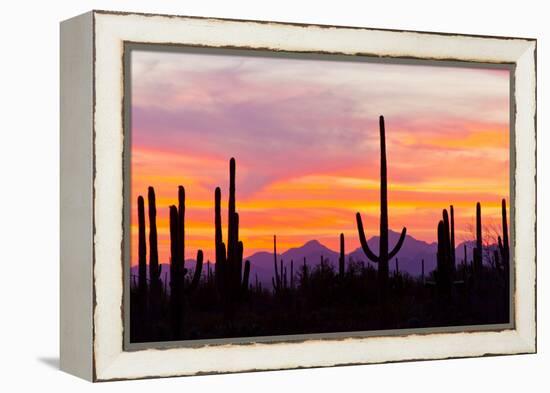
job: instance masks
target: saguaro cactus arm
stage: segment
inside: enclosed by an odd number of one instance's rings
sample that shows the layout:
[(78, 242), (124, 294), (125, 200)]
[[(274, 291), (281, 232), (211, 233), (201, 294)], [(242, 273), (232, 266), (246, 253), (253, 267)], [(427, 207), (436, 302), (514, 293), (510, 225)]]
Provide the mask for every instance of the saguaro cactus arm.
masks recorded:
[(357, 213), (356, 216), (357, 225), (360, 242), (362, 248), (367, 257), (372, 261), (376, 263), (379, 262), (380, 258), (373, 253), (370, 248), (367, 242), (360, 213)]
[(399, 239), (392, 251), (389, 253), (388, 258), (388, 259), (392, 259), (400, 250), (403, 244), (406, 237), (406, 228), (403, 228)]

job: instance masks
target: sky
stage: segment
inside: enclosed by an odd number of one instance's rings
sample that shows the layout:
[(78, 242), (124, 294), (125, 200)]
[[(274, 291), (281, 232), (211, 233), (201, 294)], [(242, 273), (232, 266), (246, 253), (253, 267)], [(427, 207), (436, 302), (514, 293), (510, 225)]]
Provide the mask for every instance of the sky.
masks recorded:
[(229, 159), (236, 158), (236, 197), (245, 256), (258, 251), (272, 251), (272, 235), (277, 234), (279, 252), (314, 239), (337, 251), (340, 232), (345, 234), (347, 250), (359, 247), (355, 218), (356, 211), (362, 213), (367, 237), (379, 234), (379, 167), (380, 163), (378, 117), (385, 116), (388, 174), (389, 226), (397, 232), (406, 225), (408, 234), (420, 240), (435, 242), (442, 209), (454, 204), (457, 241), (472, 239), (476, 202), (481, 202), (484, 225), (500, 225), (500, 200), (509, 196), (509, 71), (496, 69), (372, 63), (363, 61), (343, 61), (328, 57), (316, 59), (218, 54), (205, 52), (189, 53), (133, 50), (131, 61), (131, 264), (137, 264), (137, 197), (142, 194), (147, 202), (147, 186), (153, 186), (156, 190), (160, 262), (169, 261), (169, 205), (177, 204), (177, 187), (182, 184), (186, 190), (186, 258), (194, 258), (199, 247), (207, 259), (214, 260), (214, 190), (218, 185), (222, 191), (222, 218), (226, 237)]

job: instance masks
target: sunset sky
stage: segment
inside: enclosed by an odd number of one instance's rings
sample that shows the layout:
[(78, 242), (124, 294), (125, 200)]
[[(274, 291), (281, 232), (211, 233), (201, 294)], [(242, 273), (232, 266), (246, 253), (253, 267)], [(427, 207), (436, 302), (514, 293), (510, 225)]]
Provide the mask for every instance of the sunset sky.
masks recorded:
[(203, 249), (206, 259), (214, 260), (214, 190), (217, 185), (222, 188), (224, 239), (226, 235), (229, 159), (235, 156), (237, 165), (237, 210), (240, 215), (240, 237), (244, 243), (246, 256), (261, 250), (272, 250), (272, 236), (276, 233), (280, 252), (315, 238), (336, 251), (340, 232), (346, 233), (346, 246), (350, 251), (359, 246), (354, 214), (361, 211), (368, 238), (379, 233), (379, 143), (378, 116), (385, 115), (388, 170), (389, 226), (398, 232), (405, 225), (409, 235), (421, 240), (434, 242), (442, 208), (455, 205), (457, 241), (470, 239), (477, 200), (481, 202), (484, 223), (500, 225), (500, 200), (509, 196), (509, 70), (397, 65), (339, 61), (329, 58), (319, 60), (134, 50), (131, 62), (132, 121), (131, 138), (131, 182), (132, 264), (137, 264), (137, 196), (146, 196), (149, 184), (156, 189), (157, 201), (160, 262), (169, 261), (168, 205), (177, 204), (177, 185), (186, 187), (186, 258), (195, 258), (197, 248)]

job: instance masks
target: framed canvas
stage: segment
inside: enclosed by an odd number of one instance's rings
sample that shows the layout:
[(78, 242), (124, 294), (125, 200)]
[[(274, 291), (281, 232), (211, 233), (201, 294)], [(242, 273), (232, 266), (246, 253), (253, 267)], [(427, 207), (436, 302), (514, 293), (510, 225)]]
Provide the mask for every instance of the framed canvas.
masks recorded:
[(512, 354), (536, 352), (536, 40), (348, 27), (93, 11), (61, 23), (61, 369), (89, 380), (97, 381)]

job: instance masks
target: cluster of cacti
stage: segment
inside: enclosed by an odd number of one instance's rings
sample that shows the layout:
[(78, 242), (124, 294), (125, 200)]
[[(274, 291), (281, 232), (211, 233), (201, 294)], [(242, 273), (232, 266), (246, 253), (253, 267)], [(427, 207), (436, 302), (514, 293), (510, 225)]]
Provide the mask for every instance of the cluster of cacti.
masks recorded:
[[(186, 279), (187, 270), (185, 265), (185, 192), (184, 187), (178, 186), (178, 206), (169, 206), (170, 218), (170, 315), (173, 334), (178, 337), (182, 331), (185, 302), (185, 297), (195, 290), (198, 285), (202, 273), (203, 255), (201, 249), (197, 253), (196, 265), (193, 277), (187, 284)], [(147, 258), (144, 198), (138, 195), (138, 291), (140, 299), (140, 306), (144, 313), (148, 304), (150, 318), (158, 318), (158, 309), (163, 290), (161, 276), (162, 268), (158, 260), (158, 247), (156, 217), (156, 204), (154, 188), (148, 187), (149, 221), (149, 285), (147, 285)], [(164, 287), (164, 294), (169, 293)]]
[(235, 159), (231, 157), (230, 164), (230, 178), (228, 208), (227, 241), (227, 247), (223, 241), (221, 211), (221, 191), (218, 186), (215, 190), (215, 251), (216, 255), (215, 270), (216, 285), (220, 295), (226, 304), (231, 309), (235, 303), (242, 299), (249, 286), (250, 262), (246, 260), (243, 267), (243, 243), (239, 239), (239, 216), (236, 211), (235, 180), (235, 176), (236, 168)]
[[(436, 278), (436, 285), (439, 291), (448, 297), (451, 292), (452, 284), (466, 284), (478, 294), (483, 287), (482, 282), (484, 275), (483, 254), (484, 250), (481, 211), (481, 206), (478, 201), (476, 205), (475, 244), (473, 250), (473, 258), (471, 264), (469, 264), (466, 244), (463, 245), (463, 257), (460, 268), (462, 273), (458, 275), (456, 263), (454, 240), (454, 209), (451, 205), (451, 218), (449, 226), (448, 212), (443, 209), (443, 218), (438, 225), (438, 242)], [(502, 237), (498, 235), (498, 248), (492, 254), (492, 260), (496, 269), (501, 275), (505, 294), (509, 293), (509, 249), (508, 230), (505, 199), (502, 199)], [(463, 280), (455, 280), (460, 276)]]
[[(274, 294), (279, 294), (286, 290), (291, 289), (292, 291), (295, 287), (294, 262), (291, 258), (290, 265), (290, 275), (288, 275), (287, 268), (282, 258), (278, 262), (277, 255), (276, 234), (273, 237), (273, 245), (274, 267), (274, 276), (272, 276), (272, 285)], [(306, 260), (304, 257), (304, 263), (302, 269), (301, 278), (302, 284), (304, 279), (307, 279), (307, 269)]]
[(275, 274), (272, 278), (272, 284), (274, 293), (279, 294), (284, 291), (289, 289), (294, 289), (294, 263), (292, 259), (290, 262), (290, 281), (287, 272), (287, 267), (284, 263), (282, 259), (279, 261), (277, 260), (276, 241), (276, 235), (273, 236), (274, 250), (274, 274)]
[[(166, 271), (164, 274), (164, 291), (158, 255), (155, 192), (151, 186), (148, 190), (149, 225), (149, 249), (146, 243), (145, 201), (141, 195), (137, 199), (138, 233), (138, 274), (133, 286), (132, 296), (148, 318), (162, 320), (163, 329), (169, 329), (171, 339), (187, 337), (190, 314), (194, 319), (198, 313), (186, 313), (187, 307), (200, 311), (203, 304), (220, 313), (220, 320), (230, 328), (243, 329), (237, 318), (253, 310), (252, 304), (263, 307), (256, 317), (269, 307), (299, 312), (312, 305), (320, 307), (314, 311), (340, 308), (344, 301), (370, 308), (373, 304), (380, 315), (377, 323), (384, 328), (393, 321), (386, 316), (398, 311), (405, 304), (398, 301), (406, 296), (420, 302), (435, 294), (441, 301), (434, 303), (435, 313), (460, 305), (475, 303), (491, 292), (487, 277), (503, 277), (503, 281), (496, 280), (505, 294), (509, 293), (510, 254), (505, 200), (502, 200), (502, 237), (498, 235), (498, 248), (493, 255), (495, 269), (483, 266), (483, 250), (480, 202), (476, 207), (476, 238), (470, 272), (465, 244), (463, 264), (457, 266), (455, 251), (455, 224), (454, 207), (450, 205), (450, 214), (445, 208), (437, 226), (437, 268), (426, 275), (424, 259), (421, 259), (421, 280), (408, 276), (406, 266), (401, 273), (398, 255), (406, 239), (407, 227), (403, 228), (395, 247), (389, 248), (387, 161), (384, 117), (379, 118), (380, 136), (380, 223), (378, 256), (373, 252), (367, 241), (360, 212), (355, 215), (361, 248), (368, 259), (358, 261), (346, 260), (344, 234), (340, 232), (337, 264), (332, 265), (330, 260), (322, 254), (317, 265), (308, 266), (304, 256), (302, 265), (297, 260), (296, 279), (293, 258), (285, 262), (277, 253), (277, 237), (273, 235), (273, 260), (274, 274), (271, 278), (273, 293), (264, 288), (256, 273), (253, 285), (249, 285), (250, 261), (243, 261), (244, 246), (239, 237), (239, 215), (236, 208), (236, 165), (233, 157), (229, 164), (229, 188), (227, 226), (227, 242), (223, 241), (221, 202), (221, 191), (218, 186), (215, 190), (214, 222), (215, 226), (215, 269), (208, 262), (203, 270), (203, 253), (198, 249), (193, 277), (185, 267), (185, 188), (178, 186), (178, 204), (169, 206), (170, 258), (169, 288)], [(391, 278), (389, 264), (393, 258), (395, 265)], [(149, 281), (147, 277), (147, 254), (149, 250)], [(437, 322), (430, 314), (427, 320)], [(377, 269), (373, 268), (369, 261), (377, 265)]]
[(368, 244), (363, 227), (361, 216), (359, 212), (356, 215), (357, 227), (361, 246), (367, 258), (373, 262), (378, 264), (378, 278), (381, 301), (385, 301), (388, 286), (389, 266), (389, 261), (396, 256), (403, 244), (406, 236), (406, 228), (403, 228), (399, 239), (394, 248), (390, 252), (388, 241), (388, 232), (389, 228), (388, 219), (387, 177), (386, 151), (385, 138), (385, 128), (384, 117), (380, 116), (379, 120), (380, 140), (380, 151), (381, 155), (380, 164), (380, 223), (379, 246), (379, 254), (377, 255), (372, 252)]
[(149, 187), (148, 203), (149, 205), (149, 253), (150, 257), (149, 266), (149, 286), (147, 283), (147, 256), (146, 233), (145, 214), (144, 199), (141, 195), (137, 197), (138, 219), (138, 290), (140, 301), (140, 306), (144, 311), (148, 306), (150, 312), (154, 315), (158, 305), (160, 294), (161, 281), (160, 280), (160, 269), (158, 263), (157, 238), (156, 225), (156, 212), (154, 192), (153, 188)]

